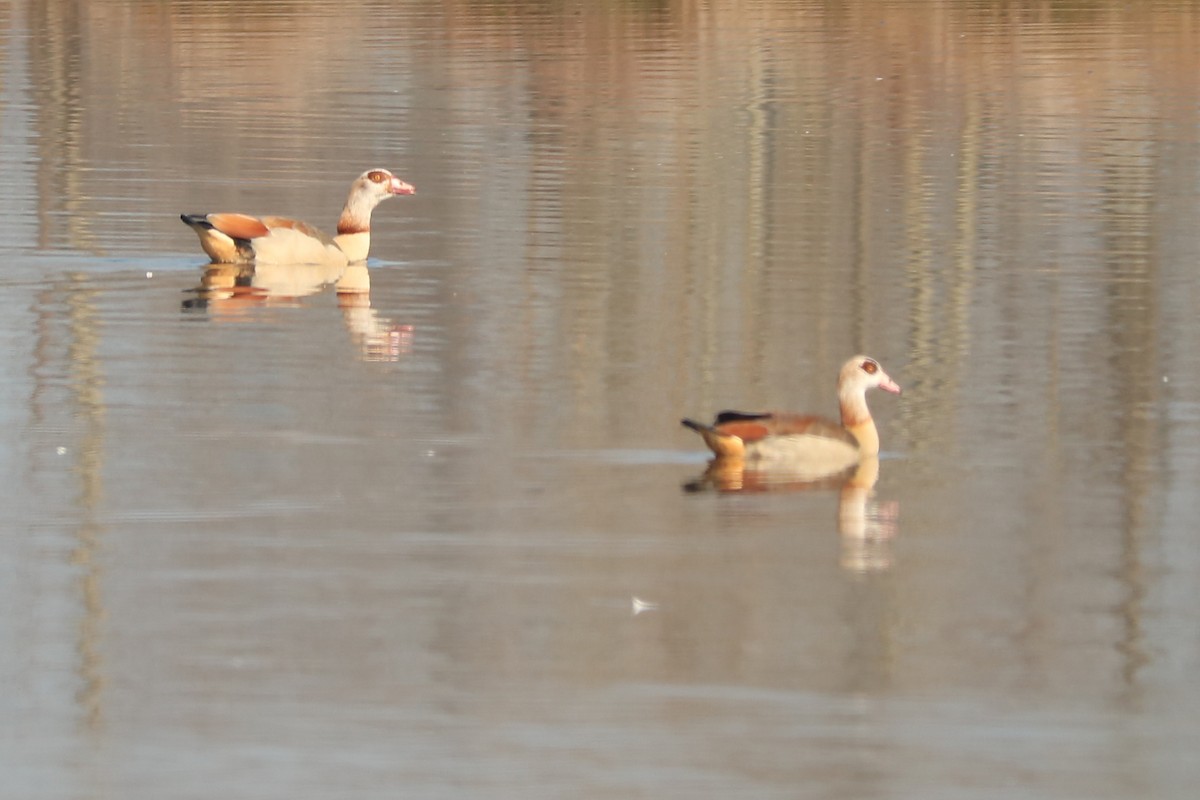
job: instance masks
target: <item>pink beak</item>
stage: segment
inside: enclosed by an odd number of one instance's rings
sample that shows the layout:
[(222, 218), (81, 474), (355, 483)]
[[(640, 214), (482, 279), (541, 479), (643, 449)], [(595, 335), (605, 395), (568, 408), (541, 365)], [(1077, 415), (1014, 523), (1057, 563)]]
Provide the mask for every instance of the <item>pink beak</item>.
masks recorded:
[(885, 382), (880, 383), (878, 388), (890, 393), (897, 394), (901, 394), (901, 387), (895, 382), (889, 378), (884, 381)]
[(396, 195), (411, 195), (415, 194), (415, 187), (393, 176), (390, 185), (390, 193)]

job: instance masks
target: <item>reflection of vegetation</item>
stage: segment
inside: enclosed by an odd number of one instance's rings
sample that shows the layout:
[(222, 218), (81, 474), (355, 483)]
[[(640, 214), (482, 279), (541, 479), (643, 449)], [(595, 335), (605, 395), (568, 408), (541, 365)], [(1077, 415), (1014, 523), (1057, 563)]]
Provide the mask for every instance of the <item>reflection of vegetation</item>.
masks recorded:
[(495, 2), (495, 0), (466, 0), (466, 4), (479, 16), (499, 16), (522, 15), (557, 16), (574, 14), (586, 11), (604, 11), (625, 10), (652, 15), (665, 15), (682, 4), (676, 0), (591, 0), (587, 3), (576, 0), (515, 0), (515, 2)]
[(1031, 13), (1037, 13), (1041, 11), (1047, 14), (1047, 22), (1058, 24), (1070, 25), (1085, 22), (1092, 22), (1098, 17), (1112, 10), (1113, 4), (1108, 0), (1048, 0), (1048, 2), (1027, 2), (1019, 4), (1013, 4)]
[(47, 481), (69, 474), (70, 500), (61, 506), (52, 504), (55, 515), (61, 515), (75, 535), (69, 563), (78, 576), (78, 599), (72, 604), (78, 619), (75, 638), (79, 687), (76, 696), (82, 721), (91, 730), (102, 728), (105, 679), (102, 643), (104, 631), (104, 573), (101, 556), (106, 528), (103, 520), (108, 425), (102, 352), (102, 317), (97, 307), (101, 293), (87, 274), (75, 273), (62, 277), (37, 294), (33, 309), (36, 316), (33, 379), (33, 392), (29, 401), (36, 431), (53, 431), (54, 459), (72, 465), (68, 471), (57, 465), (44, 476)]
[(81, 184), (81, 175), (87, 160), (84, 153), (89, 143), (84, 128), (85, 61), (81, 58), (85, 39), (80, 9), (72, 3), (30, 3), (30, 26), (37, 46), (29, 49), (30, 71), (35, 78), (30, 85), (38, 107), (36, 143), (38, 150), (38, 247), (51, 247), (50, 235), (57, 230), (59, 239), (65, 237), (71, 248), (94, 251), (99, 249), (92, 230), (94, 215), (87, 211), (92, 207)]

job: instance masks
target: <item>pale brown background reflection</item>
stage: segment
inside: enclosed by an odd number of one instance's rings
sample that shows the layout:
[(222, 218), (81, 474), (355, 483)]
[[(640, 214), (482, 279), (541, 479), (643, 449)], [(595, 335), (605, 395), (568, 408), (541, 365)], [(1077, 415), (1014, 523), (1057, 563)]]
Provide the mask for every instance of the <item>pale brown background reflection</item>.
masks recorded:
[[(6, 520), (0, 542), (1, 796), (18, 798), (579, 797), (1191, 798), (1197, 781), (1196, 623), (1200, 391), (1200, 5), (1194, 2), (418, 2), (49, 2), (0, 4), (0, 238), (8, 258), (0, 277), (0, 476)], [(877, 483), (849, 508), (837, 490), (685, 493), (707, 456), (677, 420), (732, 407), (834, 411), (835, 369), (856, 351), (879, 357), (906, 395), (873, 407), (884, 444)], [(420, 192), (375, 211), (369, 280), (351, 294), (321, 280), (282, 291), (263, 274), (203, 291), (205, 261), (180, 212), (286, 213), (332, 229), (350, 178), (375, 165), (392, 169)]]

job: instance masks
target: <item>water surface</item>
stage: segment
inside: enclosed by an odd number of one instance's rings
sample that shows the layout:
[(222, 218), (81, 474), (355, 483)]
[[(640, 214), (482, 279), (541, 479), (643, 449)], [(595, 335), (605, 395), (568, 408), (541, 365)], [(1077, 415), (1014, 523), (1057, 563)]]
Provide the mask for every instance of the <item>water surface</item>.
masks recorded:
[[(1200, 776), (1195, 609), (1200, 569), (1194, 538), (1200, 465), (1200, 233), (1200, 6), (1194, 3), (759, 3), (11, 3), (0, 10), (0, 238), (8, 257), (0, 282), (0, 467), (6, 523), (0, 554), (3, 797), (577, 797), (1190, 797)], [(856, 351), (877, 356), (906, 393), (871, 397), (885, 448), (873, 486), (756, 492), (684, 491), (706, 468), (701, 442), (677, 423), (727, 407), (835, 411), (834, 373)], [(349, 293), (309, 273), (260, 274), (252, 291), (230, 292), (230, 276), (210, 269), (178, 213), (217, 210), (291, 214), (331, 228), (352, 177), (368, 167), (388, 166), (419, 190), (376, 209), (371, 264)]]

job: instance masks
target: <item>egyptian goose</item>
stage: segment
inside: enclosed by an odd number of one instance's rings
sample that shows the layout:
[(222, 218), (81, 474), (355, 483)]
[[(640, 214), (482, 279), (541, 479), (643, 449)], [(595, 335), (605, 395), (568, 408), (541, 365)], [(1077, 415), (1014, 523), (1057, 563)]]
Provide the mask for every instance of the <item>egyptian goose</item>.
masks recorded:
[(734, 464), (744, 463), (763, 468), (786, 468), (814, 479), (854, 467), (861, 459), (877, 456), (879, 449), (879, 436), (865, 398), (868, 389), (879, 388), (898, 395), (902, 390), (886, 373), (877, 361), (861, 354), (846, 362), (839, 372), (838, 389), (842, 424), (816, 416), (776, 413), (750, 413), (723, 410), (710, 426), (688, 419), (681, 420), (683, 425), (698, 432), (719, 461)]
[(278, 216), (256, 217), (238, 213), (182, 214), (181, 220), (195, 230), (205, 251), (215, 263), (316, 264), (338, 266), (365, 261), (369, 253), (371, 213), (379, 203), (391, 196), (414, 194), (416, 189), (383, 169), (373, 169), (362, 174), (352, 184), (337, 226), (337, 235), (331, 238), (306, 222)]

